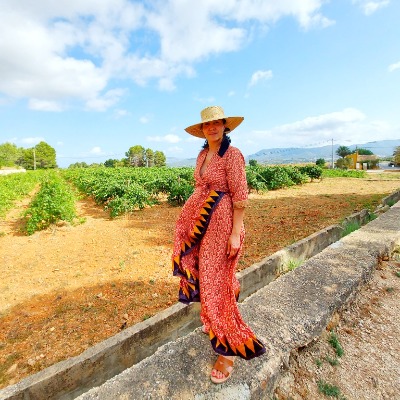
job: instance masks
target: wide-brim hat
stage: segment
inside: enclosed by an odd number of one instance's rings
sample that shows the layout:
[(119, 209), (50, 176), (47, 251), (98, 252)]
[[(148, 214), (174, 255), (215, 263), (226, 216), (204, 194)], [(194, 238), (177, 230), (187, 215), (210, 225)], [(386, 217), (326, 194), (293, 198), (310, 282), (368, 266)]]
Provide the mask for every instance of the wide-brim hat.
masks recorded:
[(201, 122), (190, 126), (184, 129), (185, 131), (194, 136), (201, 138), (206, 138), (202, 130), (202, 124), (206, 122), (223, 119), (225, 120), (225, 132), (231, 132), (238, 126), (239, 126), (244, 119), (244, 117), (236, 116), (231, 117), (225, 116), (223, 108), (219, 106), (211, 106), (206, 108), (201, 111)]

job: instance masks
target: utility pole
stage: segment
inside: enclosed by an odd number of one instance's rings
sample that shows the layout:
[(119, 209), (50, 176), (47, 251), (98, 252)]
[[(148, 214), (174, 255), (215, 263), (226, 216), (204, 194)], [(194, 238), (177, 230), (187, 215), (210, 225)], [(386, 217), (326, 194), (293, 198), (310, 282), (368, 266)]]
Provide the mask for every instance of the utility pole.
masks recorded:
[(35, 149), (36, 150), (34, 146), (33, 151), (33, 169), (36, 170), (36, 153)]
[(333, 143), (334, 139), (332, 137), (332, 160), (331, 169), (335, 168), (334, 167), (334, 156), (333, 147)]

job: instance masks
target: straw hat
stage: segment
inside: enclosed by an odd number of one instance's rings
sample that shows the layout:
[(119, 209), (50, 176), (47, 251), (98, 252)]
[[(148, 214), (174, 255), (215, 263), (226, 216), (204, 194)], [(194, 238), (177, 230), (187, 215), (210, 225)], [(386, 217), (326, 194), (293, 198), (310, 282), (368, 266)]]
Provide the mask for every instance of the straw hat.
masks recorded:
[(239, 126), (244, 119), (244, 117), (228, 117), (224, 115), (224, 111), (222, 107), (218, 106), (211, 106), (206, 108), (201, 111), (201, 122), (190, 126), (184, 129), (185, 131), (194, 136), (201, 138), (205, 138), (202, 129), (202, 124), (206, 122), (223, 119), (227, 122), (225, 124), (226, 132), (230, 132), (234, 130), (238, 126)]

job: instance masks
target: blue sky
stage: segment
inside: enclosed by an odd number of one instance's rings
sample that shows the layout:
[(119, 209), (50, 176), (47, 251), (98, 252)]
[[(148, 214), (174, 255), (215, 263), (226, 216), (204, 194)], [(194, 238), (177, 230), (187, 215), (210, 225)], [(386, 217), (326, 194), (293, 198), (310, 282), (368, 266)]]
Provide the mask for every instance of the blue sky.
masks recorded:
[(246, 157), (262, 149), (281, 147), (319, 147), (332, 143), (346, 145), (386, 139), (400, 139), (400, 2), (393, 0), (158, 0), (137, 1), (129, 0), (36, 0), (0, 0), (0, 143), (11, 142), (20, 147), (30, 147), (43, 140), (56, 149), (58, 166), (65, 167), (77, 161), (102, 162), (110, 158), (122, 158), (129, 147), (139, 144), (147, 148), (163, 151), (167, 157), (188, 158), (196, 156), (203, 142), (187, 134), (183, 128), (200, 121), (200, 110), (209, 105), (221, 105), (229, 116), (244, 116), (244, 123), (231, 134), (233, 145), (238, 146)]

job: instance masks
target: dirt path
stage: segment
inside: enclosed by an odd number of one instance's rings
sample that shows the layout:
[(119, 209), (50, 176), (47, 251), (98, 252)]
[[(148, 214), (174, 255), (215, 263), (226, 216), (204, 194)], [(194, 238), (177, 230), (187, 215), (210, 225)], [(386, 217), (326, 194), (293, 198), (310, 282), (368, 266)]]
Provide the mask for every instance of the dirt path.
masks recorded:
[(393, 400), (400, 399), (400, 310), (399, 306), (400, 296), (400, 253), (395, 253), (392, 260), (384, 263), (374, 272), (372, 280), (360, 291), (355, 300), (341, 315), (337, 315), (330, 326), (343, 350), (343, 354), (339, 358), (334, 347), (328, 342), (332, 334), (329, 330), (315, 343), (294, 353), (290, 363), (290, 368), (285, 373), (275, 395), (277, 400), (320, 400), (326, 398), (332, 398), (352, 400)]
[[(21, 220), (15, 210), (0, 224), (0, 357), (0, 387), (13, 383), (60, 360), (77, 355), (90, 346), (115, 334), (125, 327), (143, 320), (176, 302), (178, 280), (171, 276), (170, 256), (172, 245), (174, 224), (180, 209), (163, 204), (112, 220), (105, 212), (90, 200), (81, 200), (79, 204), (79, 214), (86, 222), (76, 226), (57, 226), (30, 236), (23, 236), (19, 230)], [(252, 195), (245, 219), (247, 233), (244, 254), (240, 262), (240, 268), (245, 268), (280, 249), (325, 227), (339, 222), (352, 213), (367, 207), (373, 210), (383, 197), (400, 188), (400, 175), (387, 177), (383, 175), (370, 176), (366, 179), (326, 179), (298, 187), (270, 192), (264, 195)], [(21, 202), (20, 212), (26, 204)]]

